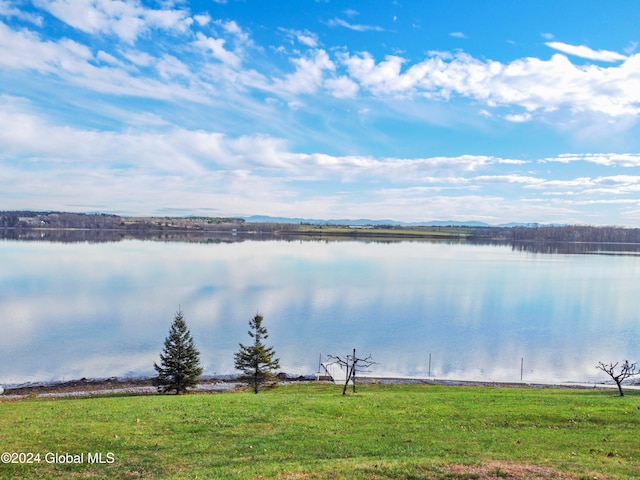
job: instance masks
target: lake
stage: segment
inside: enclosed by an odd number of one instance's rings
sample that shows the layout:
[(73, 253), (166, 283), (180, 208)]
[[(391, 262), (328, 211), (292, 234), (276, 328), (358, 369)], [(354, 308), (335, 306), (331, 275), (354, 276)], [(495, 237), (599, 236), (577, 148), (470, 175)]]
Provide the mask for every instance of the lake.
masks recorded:
[(259, 311), (269, 332), (267, 343), (275, 348), (283, 371), (295, 375), (316, 373), (321, 354), (347, 355), (354, 347), (361, 356), (371, 355), (377, 363), (370, 373), (383, 375), (505, 381), (592, 382), (609, 380), (594, 367), (599, 362), (640, 361), (640, 257), (636, 255), (536, 253), (506, 245), (477, 245), (461, 242), (403, 241), (385, 242), (304, 240), (198, 243), (131, 240), (101, 243), (0, 240), (0, 383), (150, 375), (176, 311), (181, 308), (199, 349), (205, 375), (234, 374), (233, 357), (240, 342), (248, 343), (248, 321)]

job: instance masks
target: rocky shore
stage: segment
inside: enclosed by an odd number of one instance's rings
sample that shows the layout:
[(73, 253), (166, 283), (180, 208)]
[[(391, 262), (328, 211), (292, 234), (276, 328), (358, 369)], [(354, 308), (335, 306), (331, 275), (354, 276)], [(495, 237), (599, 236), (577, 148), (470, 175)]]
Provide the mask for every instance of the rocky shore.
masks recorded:
[[(151, 378), (119, 378), (113, 377), (100, 379), (83, 379), (60, 382), (29, 383), (13, 386), (6, 386), (0, 399), (43, 398), (72, 397), (82, 397), (108, 395), (149, 395), (158, 393), (157, 388), (153, 386)], [(363, 376), (358, 378), (358, 384), (429, 384), (459, 386), (550, 388), (601, 389), (616, 389), (615, 384), (599, 383), (571, 383), (505, 382), (402, 377), (387, 377)], [(213, 377), (203, 377), (200, 383), (191, 391), (195, 393), (204, 393), (223, 392), (243, 388), (246, 384), (240, 381), (238, 377), (233, 375)], [(293, 377), (282, 374), (278, 376), (281, 383), (304, 382), (317, 381), (313, 375)], [(640, 390), (640, 384), (631, 384), (623, 386), (625, 390)]]

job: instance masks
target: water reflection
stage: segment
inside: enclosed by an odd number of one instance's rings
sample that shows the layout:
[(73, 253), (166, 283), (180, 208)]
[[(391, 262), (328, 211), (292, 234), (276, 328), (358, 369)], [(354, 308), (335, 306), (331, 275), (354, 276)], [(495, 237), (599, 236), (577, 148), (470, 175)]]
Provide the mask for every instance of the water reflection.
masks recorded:
[[(248, 241), (321, 242), (327, 243), (342, 242), (351, 242), (355, 239), (347, 235), (318, 237), (289, 233), (284, 234), (271, 231), (255, 231), (248, 229), (243, 230), (201, 231), (179, 230), (175, 231), (131, 230), (95, 229), (20, 229), (0, 228), (0, 239), (26, 241), (40, 241), (62, 243), (106, 243), (136, 240), (162, 242), (199, 243), (231, 243)], [(505, 235), (495, 234), (495, 238), (478, 236), (467, 240), (450, 239), (442, 240), (401, 237), (360, 236), (357, 241), (365, 243), (379, 243), (386, 244), (416, 242), (420, 243), (463, 244), (494, 246), (508, 246), (517, 251), (552, 254), (583, 254), (640, 255), (640, 243), (607, 243), (603, 242), (549, 241), (495, 240)]]
[(354, 347), (365, 356), (370, 353), (379, 364), (373, 371), (378, 374), (520, 381), (522, 358), (524, 381), (588, 381), (605, 380), (594, 368), (598, 361), (634, 360), (639, 348), (638, 308), (640, 259), (633, 257), (533, 253), (503, 245), (476, 245), (460, 243), (409, 242), (245, 241), (214, 244), (125, 240), (115, 243), (65, 243), (0, 241), (0, 320), (4, 329), (0, 341), (0, 383), (17, 383), (22, 381), (151, 374), (175, 311), (181, 307), (202, 355), (205, 374), (233, 373), (233, 355), (240, 341), (247, 342), (248, 320), (258, 311), (263, 314), (283, 370), (295, 375), (316, 372), (319, 353), (346, 354)]

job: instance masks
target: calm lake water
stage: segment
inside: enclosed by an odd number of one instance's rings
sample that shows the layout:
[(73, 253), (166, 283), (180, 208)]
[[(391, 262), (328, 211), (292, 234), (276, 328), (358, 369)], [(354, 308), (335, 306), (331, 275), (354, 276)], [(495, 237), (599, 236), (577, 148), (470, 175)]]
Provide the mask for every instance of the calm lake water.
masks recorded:
[(594, 367), (600, 361), (640, 360), (640, 257), (634, 255), (550, 254), (519, 251), (510, 247), (414, 241), (383, 243), (351, 241), (251, 241), (209, 244), (128, 240), (115, 243), (55, 243), (0, 240), (0, 383), (152, 374), (176, 310), (181, 307), (200, 352), (205, 375), (234, 373), (233, 356), (240, 342), (248, 343), (248, 321), (259, 311), (263, 316), (283, 371), (292, 374), (315, 374), (320, 354), (348, 354), (354, 347), (363, 356), (371, 354), (378, 363), (371, 372), (380, 375), (514, 381), (526, 381), (603, 381), (608, 379)]

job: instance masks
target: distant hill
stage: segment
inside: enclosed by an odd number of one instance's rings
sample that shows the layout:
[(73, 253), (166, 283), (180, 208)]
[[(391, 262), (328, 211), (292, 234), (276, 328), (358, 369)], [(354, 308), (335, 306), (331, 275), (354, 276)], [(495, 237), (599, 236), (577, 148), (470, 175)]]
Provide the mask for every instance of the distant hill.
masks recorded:
[(416, 222), (405, 222), (388, 219), (375, 220), (371, 219), (316, 219), (293, 217), (277, 217), (254, 215), (255, 216), (244, 217), (245, 221), (251, 223), (268, 223), (297, 224), (301, 223), (323, 225), (372, 225), (376, 226), (381, 225), (406, 226), (461, 226), (484, 227), (491, 226), (485, 222), (469, 221), (438, 221)]

